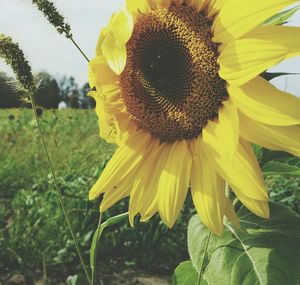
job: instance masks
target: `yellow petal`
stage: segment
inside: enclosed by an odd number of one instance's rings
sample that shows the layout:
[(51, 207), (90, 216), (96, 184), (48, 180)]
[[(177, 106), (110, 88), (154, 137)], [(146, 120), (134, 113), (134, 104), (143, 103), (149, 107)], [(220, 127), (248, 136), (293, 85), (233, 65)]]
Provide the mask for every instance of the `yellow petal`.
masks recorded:
[(129, 11), (133, 13), (137, 13), (139, 12), (146, 13), (150, 11), (151, 10), (147, 0), (137, 0), (139, 1), (133, 0), (126, 0), (126, 6)]
[[(146, 215), (143, 214), (148, 210), (154, 201), (154, 198), (157, 192), (150, 188), (145, 189), (145, 186), (147, 186), (148, 177), (151, 176), (150, 171), (153, 171), (155, 164), (149, 164), (149, 158), (154, 156), (156, 158), (155, 163), (159, 162), (159, 157), (157, 156), (159, 148), (159, 140), (155, 139), (152, 139), (151, 143), (148, 145), (147, 152), (144, 156), (143, 162), (139, 166), (137, 170), (131, 175), (126, 176), (122, 182), (123, 187), (117, 187), (112, 191), (106, 192), (101, 203), (100, 207), (100, 211), (103, 212), (105, 211), (114, 204), (125, 197), (130, 195), (129, 218), (130, 223), (133, 227), (134, 219), (135, 215), (140, 212), (144, 222)], [(147, 216), (148, 219), (152, 216)]]
[(252, 212), (258, 216), (264, 218), (269, 218), (270, 214), (269, 208), (269, 204), (267, 199), (265, 200), (258, 200), (250, 198), (242, 193), (240, 190), (235, 187), (231, 185), (230, 185), (240, 201)]
[(113, 84), (111, 85), (104, 85), (97, 89), (93, 96), (96, 102), (96, 112), (98, 116), (99, 120), (100, 130), (100, 136), (110, 143), (115, 143), (119, 145), (136, 132), (137, 124), (130, 117), (126, 110), (125, 105), (121, 97), (121, 90), (119, 84)]
[(119, 79), (117, 75), (111, 70), (103, 56), (98, 56), (91, 60), (88, 65), (89, 67), (89, 82), (91, 87), (99, 86), (104, 85), (109, 85), (115, 83)]
[[(225, 8), (223, 8), (226, 2), (229, 2), (226, 0), (209, 0), (207, 1), (203, 1), (203, 2), (207, 2), (208, 6), (207, 11), (208, 17), (212, 17), (214, 16), (224, 9)], [(203, 3), (205, 4), (207, 3)]]
[(102, 49), (102, 45), (105, 38), (109, 30), (109, 28), (107, 27), (103, 27), (105, 28), (102, 28), (97, 42), (96, 49), (96, 56), (100, 56), (103, 55)]
[(130, 196), (129, 209), (129, 217), (131, 225), (133, 225), (134, 216), (139, 213), (141, 214), (141, 220), (145, 221), (152, 216), (157, 209), (156, 204), (156, 199), (158, 188), (158, 178), (160, 175), (162, 170), (160, 166), (161, 161), (164, 161), (167, 157), (168, 151), (164, 151), (166, 150), (165, 144), (160, 145), (157, 143), (152, 149), (149, 155), (138, 170), (136, 174), (132, 189)]
[(122, 199), (130, 195), (131, 187), (132, 189), (133, 178), (132, 176), (128, 176), (122, 181), (122, 185), (119, 186), (115, 186), (111, 191), (105, 192), (105, 193), (101, 202), (100, 207), (100, 212), (104, 212), (116, 203)]
[(297, 156), (300, 157), (300, 126), (291, 126), (281, 127), (273, 126), (262, 124), (252, 120), (242, 113), (239, 113), (241, 123), (240, 127), (241, 136), (247, 140), (254, 143), (265, 147), (274, 150), (285, 151)]
[(276, 14), (287, 6), (300, 1), (296, 0), (254, 0), (250, 1), (240, 0), (229, 0), (231, 1), (226, 1), (226, 4), (222, 8), (216, 18), (213, 25), (214, 37), (214, 41), (218, 42), (227, 43), (244, 35), (251, 30), (262, 23), (266, 20), (272, 16)]
[(250, 118), (265, 124), (284, 126), (300, 124), (300, 99), (295, 96), (279, 90), (266, 80), (260, 77), (256, 77), (256, 78), (239, 87), (229, 85), (227, 89), (232, 99), (239, 110), (240, 110)]
[(232, 85), (241, 85), (257, 76), (264, 71), (284, 60), (300, 54), (300, 28), (296, 27), (276, 26), (261, 26), (250, 32), (243, 38), (238, 39), (222, 47), (218, 61), (220, 65), (220, 76)]
[(197, 144), (196, 153), (194, 156), (193, 161), (191, 175), (191, 188), (192, 196), (194, 204), (202, 222), (213, 232), (218, 235), (221, 235), (223, 228), (223, 221), (225, 210), (225, 201), (226, 199), (224, 191), (225, 191), (225, 183), (223, 179), (218, 175), (210, 163), (204, 152), (201, 148), (199, 144)]
[[(98, 119), (100, 133), (100, 137), (104, 139), (109, 143), (115, 143), (117, 137), (116, 120), (114, 114), (122, 107), (119, 102), (120, 91), (118, 87), (112, 84), (111, 89), (107, 89), (105, 92), (107, 93), (104, 98), (102, 91), (98, 89), (97, 91), (90, 94), (96, 102), (96, 108), (95, 108)], [(110, 110), (113, 112), (107, 113), (106, 111)]]
[(105, 58), (110, 68), (118, 75), (120, 75), (124, 69), (124, 68), (126, 64), (126, 55), (127, 57), (126, 49), (126, 45), (124, 44), (120, 44), (117, 40), (114, 34), (111, 31), (107, 33), (107, 34), (103, 41), (102, 46), (102, 51)]
[(114, 14), (112, 17), (109, 27), (111, 31), (114, 35), (116, 40), (119, 45), (125, 45), (131, 37), (134, 25), (132, 16), (126, 9), (122, 9), (122, 10)]
[(226, 0), (186, 0), (187, 5), (193, 7), (197, 12), (205, 10), (206, 13), (208, 17), (212, 17), (218, 13), (222, 8)]
[(225, 214), (230, 221), (238, 228), (240, 228), (240, 225), (239, 220), (232, 204), (230, 200), (226, 197), (225, 202)]
[[(208, 153), (209, 159), (223, 179), (231, 185), (250, 198), (260, 200), (266, 200), (268, 196), (266, 191), (264, 182), (260, 168), (253, 154), (246, 150), (240, 142), (237, 148), (231, 159), (228, 154), (228, 153), (224, 151), (221, 140), (214, 134), (209, 134), (210, 130), (204, 127), (202, 140), (203, 144), (202, 146)], [(207, 136), (215, 135), (215, 140), (207, 140)]]
[(95, 92), (91, 92), (88, 94), (95, 99), (96, 103), (96, 113), (98, 117), (99, 126), (100, 132), (100, 137), (104, 138), (108, 143), (119, 143), (125, 131), (131, 130), (131, 128), (128, 120), (130, 116), (122, 110), (124, 108), (124, 104), (120, 97), (120, 87), (115, 84), (111, 85), (106, 85), (99, 88)]
[(151, 8), (153, 9), (164, 8), (168, 9), (171, 4), (174, 1), (172, 0), (148, 0), (148, 2)]
[(108, 163), (97, 181), (90, 191), (89, 195), (89, 199), (92, 200), (98, 197), (102, 192), (109, 193), (113, 192), (116, 188), (121, 189), (127, 187), (127, 183), (123, 183), (130, 177), (133, 179), (138, 167), (142, 162), (149, 146), (151, 139), (150, 135), (142, 131), (138, 131), (134, 135), (130, 136), (126, 142), (119, 147), (111, 159)]
[(221, 148), (224, 153), (228, 153), (229, 157), (233, 157), (232, 156), (236, 150), (238, 144), (239, 136), (239, 120), (237, 111), (235, 106), (229, 101), (225, 101), (222, 107), (219, 112), (219, 118), (217, 122), (209, 121), (206, 127), (205, 139), (208, 144), (215, 144), (215, 140), (218, 140), (222, 142), (218, 147)]
[(164, 223), (170, 227), (173, 226), (185, 200), (189, 185), (190, 176), (192, 160), (191, 152), (187, 141), (183, 140), (184, 141), (177, 141), (169, 145), (168, 152), (166, 160), (161, 162), (162, 163), (161, 167), (162, 171), (159, 178), (158, 187), (158, 206), (159, 212)]

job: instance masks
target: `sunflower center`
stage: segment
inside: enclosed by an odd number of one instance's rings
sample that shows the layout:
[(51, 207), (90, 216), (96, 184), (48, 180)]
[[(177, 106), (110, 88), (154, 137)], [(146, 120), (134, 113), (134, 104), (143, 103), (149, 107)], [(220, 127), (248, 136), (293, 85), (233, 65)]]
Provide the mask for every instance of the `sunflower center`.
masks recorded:
[(177, 140), (195, 138), (201, 134), (202, 128), (206, 125), (208, 120), (212, 120), (216, 118), (223, 101), (227, 98), (225, 83), (219, 76), (217, 60), (218, 54), (218, 45), (212, 42), (211, 28), (212, 22), (203, 13), (198, 13), (192, 8), (185, 5), (179, 6), (171, 5), (169, 9), (161, 8), (146, 14), (140, 14), (136, 21), (132, 36), (127, 44), (127, 60), (125, 68), (120, 78), (120, 83), (122, 91), (122, 97), (129, 113), (139, 126), (151, 132), (153, 136), (157, 137), (166, 142), (173, 142)]

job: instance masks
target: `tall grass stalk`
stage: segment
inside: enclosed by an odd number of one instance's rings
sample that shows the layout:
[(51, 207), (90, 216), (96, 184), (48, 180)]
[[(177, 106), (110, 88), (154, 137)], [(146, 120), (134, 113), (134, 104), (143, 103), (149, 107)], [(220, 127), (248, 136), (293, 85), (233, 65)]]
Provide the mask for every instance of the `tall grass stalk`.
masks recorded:
[(39, 119), (37, 112), (37, 109), (34, 101), (33, 94), (29, 91), (29, 96), (35, 119), (39, 134), (42, 144), (43, 148), (46, 158), (51, 174), (54, 184), (62, 210), (65, 219), (75, 245), (82, 266), (86, 276), (87, 281), (91, 285), (91, 280), (88, 272), (84, 263), (83, 257), (81, 252), (76, 238), (70, 222), (69, 217), (66, 210), (60, 189), (58, 186), (57, 180), (55, 175), (51, 160), (46, 146)]
[(68, 216), (63, 200), (61, 191), (60, 191), (50, 158), (45, 142), (41, 128), (40, 122), (38, 117), (37, 110), (34, 99), (34, 95), (37, 89), (35, 81), (32, 73), (30, 64), (25, 58), (24, 54), (22, 50), (17, 43), (13, 42), (11, 38), (4, 35), (5, 34), (0, 34), (0, 57), (4, 59), (7, 64), (11, 67), (20, 85), (20, 90), (24, 91), (28, 94), (31, 105), (41, 141), (54, 184), (63, 213), (65, 219), (75, 245), (79, 258), (87, 279), (88, 283), (91, 284), (90, 277), (84, 263), (84, 261), (79, 247)]
[(42, 12), (49, 22), (50, 24), (54, 26), (59, 34), (63, 34), (66, 38), (70, 39), (72, 43), (79, 51), (87, 61), (89, 63), (89, 59), (83, 51), (76, 42), (73, 37), (70, 25), (65, 21), (65, 19), (59, 12), (52, 1), (46, 0), (32, 0), (32, 3), (37, 6), (38, 9)]
[(69, 38), (73, 44), (78, 50), (80, 52), (87, 62), (91, 61), (89, 59), (83, 51), (76, 42), (73, 38), (72, 36)]

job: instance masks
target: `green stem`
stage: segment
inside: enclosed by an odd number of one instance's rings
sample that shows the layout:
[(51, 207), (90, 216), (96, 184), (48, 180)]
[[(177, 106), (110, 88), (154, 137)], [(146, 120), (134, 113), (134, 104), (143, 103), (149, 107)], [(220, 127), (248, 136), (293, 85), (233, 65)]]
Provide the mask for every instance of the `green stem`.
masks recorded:
[(97, 245), (98, 239), (99, 241), (102, 234), (105, 229), (106, 228), (121, 222), (122, 221), (126, 219), (128, 219), (128, 213), (124, 213), (110, 218), (105, 221), (105, 222), (101, 224), (101, 221), (102, 217), (99, 217), (98, 227), (97, 228), (93, 236), (90, 252), (90, 265), (92, 272), (93, 283), (94, 281), (94, 275), (96, 263)]
[(47, 275), (47, 270), (45, 257), (45, 253), (42, 254), (43, 270), (43, 276), (45, 284), (46, 285), (48, 284)]
[(83, 258), (78, 244), (69, 219), (65, 206), (63, 201), (62, 194), (58, 186), (57, 180), (54, 171), (50, 158), (45, 142), (42, 132), (41, 127), (36, 109), (36, 107), (32, 93), (29, 93), (29, 95), (34, 115), (35, 120), (37, 125), (39, 134), (49, 167), (52, 177), (54, 184), (59, 200), (60, 205), (62, 209), (67, 225), (70, 232), (76, 248), (79, 258), (87, 279), (88, 283), (91, 285), (91, 282), (90, 277), (85, 266)]
[(87, 62), (91, 61), (89, 59), (83, 51), (75, 41), (71, 35), (70, 37), (68, 37), (75, 46), (83, 56), (86, 60)]
[[(101, 236), (101, 232), (99, 230), (96, 242), (96, 246), (94, 258), (94, 266), (92, 268), (92, 275), (91, 275), (92, 277), (91, 284), (94, 285), (95, 279), (95, 272), (97, 257), (97, 251), (98, 241), (99, 241)], [(98, 224), (97, 228), (100, 228), (101, 227), (102, 217), (102, 212), (100, 212), (99, 221), (98, 219)]]
[(211, 236), (211, 231), (209, 231), (208, 238), (207, 236), (205, 247), (203, 258), (202, 260), (200, 269), (198, 278), (197, 285), (200, 285), (204, 271), (204, 266), (207, 252), (209, 243)]

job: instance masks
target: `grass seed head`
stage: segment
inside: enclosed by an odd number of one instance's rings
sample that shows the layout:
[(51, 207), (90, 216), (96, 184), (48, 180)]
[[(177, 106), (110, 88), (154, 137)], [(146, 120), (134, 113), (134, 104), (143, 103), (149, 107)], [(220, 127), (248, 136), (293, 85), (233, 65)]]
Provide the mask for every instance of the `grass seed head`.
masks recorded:
[(20, 89), (24, 89), (29, 92), (33, 93), (35, 89), (34, 78), (31, 69), (31, 67), (25, 57), (23, 52), (17, 43), (14, 43), (10, 37), (0, 34), (0, 57), (4, 59), (7, 65), (11, 67), (17, 79), (20, 86), (19, 90)]
[(32, 0), (32, 3), (37, 6), (37, 7), (44, 15), (51, 24), (57, 29), (58, 33), (63, 34), (68, 38), (72, 37), (71, 29), (70, 25), (65, 22), (65, 18), (59, 13), (55, 6), (53, 2), (46, 0)]

